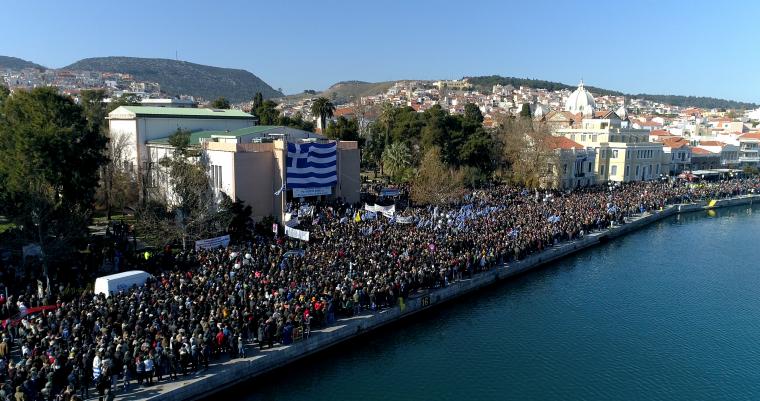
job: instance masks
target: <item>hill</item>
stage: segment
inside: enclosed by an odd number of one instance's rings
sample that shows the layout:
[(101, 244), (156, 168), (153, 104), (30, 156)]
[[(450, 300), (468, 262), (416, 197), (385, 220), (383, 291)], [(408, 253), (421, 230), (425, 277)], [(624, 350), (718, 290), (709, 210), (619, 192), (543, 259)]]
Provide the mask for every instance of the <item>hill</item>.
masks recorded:
[(125, 57), (100, 57), (83, 59), (63, 68), (67, 70), (114, 72), (131, 74), (134, 78), (141, 81), (156, 82), (161, 85), (161, 90), (171, 95), (189, 95), (198, 96), (210, 100), (223, 96), (232, 102), (239, 102), (253, 99), (257, 92), (261, 92), (265, 98), (277, 97), (282, 95), (257, 76), (246, 70), (216, 67), (168, 59)]
[[(603, 96), (607, 95), (618, 96), (625, 96), (633, 98), (638, 98), (661, 103), (684, 107), (696, 107), (708, 109), (752, 109), (758, 106), (753, 103), (744, 102), (708, 97), (685, 96), (675, 95), (637, 94), (625, 94), (621, 92), (588, 86), (585, 87), (595, 95)], [(566, 89), (573, 90), (577, 87), (556, 82), (524, 78), (506, 77), (491, 75), (493, 76), (464, 77), (477, 88), (483, 90), (491, 90), (492, 86), (498, 84), (518, 87), (522, 86), (540, 89), (555, 90), (559, 90)]]
[(306, 98), (320, 96), (328, 98), (334, 103), (338, 104), (348, 102), (359, 97), (376, 95), (387, 91), (396, 81), (379, 82), (375, 83), (353, 80), (351, 81), (342, 81), (332, 85), (327, 89), (319, 93), (315, 94), (304, 93), (286, 96), (281, 100), (290, 101), (297, 101)]
[(27, 68), (33, 68), (43, 70), (47, 69), (47, 68), (38, 64), (18, 58), (14, 57), (6, 56), (0, 56), (0, 69), (8, 69), (19, 70)]

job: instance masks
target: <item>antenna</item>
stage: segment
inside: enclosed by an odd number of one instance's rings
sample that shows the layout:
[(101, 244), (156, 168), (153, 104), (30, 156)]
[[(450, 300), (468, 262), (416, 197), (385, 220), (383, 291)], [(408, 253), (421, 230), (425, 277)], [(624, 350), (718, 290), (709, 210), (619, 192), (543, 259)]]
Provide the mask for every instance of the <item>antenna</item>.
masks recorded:
[(175, 60), (178, 61), (178, 52), (179, 51), (175, 50)]

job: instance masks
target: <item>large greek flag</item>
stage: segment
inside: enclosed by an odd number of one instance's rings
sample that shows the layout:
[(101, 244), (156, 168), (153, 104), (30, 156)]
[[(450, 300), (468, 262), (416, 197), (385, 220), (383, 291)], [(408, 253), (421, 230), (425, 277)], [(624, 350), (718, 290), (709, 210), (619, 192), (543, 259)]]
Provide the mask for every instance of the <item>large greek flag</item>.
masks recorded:
[(306, 143), (300, 144), (288, 143), (287, 166), (286, 174), (287, 188), (291, 189), (304, 188), (329, 187), (337, 183), (336, 155), (337, 143), (334, 141), (329, 143)]

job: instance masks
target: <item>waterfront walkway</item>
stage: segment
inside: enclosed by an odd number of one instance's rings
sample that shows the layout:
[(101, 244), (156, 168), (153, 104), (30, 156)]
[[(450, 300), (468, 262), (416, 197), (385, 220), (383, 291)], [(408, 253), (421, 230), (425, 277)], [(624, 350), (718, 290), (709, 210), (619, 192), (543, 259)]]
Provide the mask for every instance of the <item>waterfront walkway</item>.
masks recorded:
[[(261, 351), (251, 345), (247, 349), (249, 357), (229, 360), (212, 364), (209, 369), (190, 374), (175, 381), (164, 381), (149, 387), (136, 388), (134, 383), (127, 393), (118, 392), (115, 397), (120, 400), (188, 400), (208, 397), (218, 391), (293, 362), (298, 359), (389, 323), (450, 300), (472, 291), (535, 268), (546, 263), (598, 244), (602, 240), (618, 237), (674, 214), (703, 210), (708, 207), (706, 202), (669, 206), (660, 211), (642, 213), (626, 220), (626, 224), (620, 225), (587, 235), (580, 239), (562, 243), (509, 265), (504, 265), (478, 274), (469, 279), (459, 280), (444, 288), (421, 292), (410, 296), (403, 305), (377, 312), (364, 312), (356, 316), (340, 319), (329, 327), (312, 331), (310, 338), (285, 346), (279, 346)], [(757, 194), (717, 201), (712, 207), (716, 208), (749, 204), (760, 198)]]

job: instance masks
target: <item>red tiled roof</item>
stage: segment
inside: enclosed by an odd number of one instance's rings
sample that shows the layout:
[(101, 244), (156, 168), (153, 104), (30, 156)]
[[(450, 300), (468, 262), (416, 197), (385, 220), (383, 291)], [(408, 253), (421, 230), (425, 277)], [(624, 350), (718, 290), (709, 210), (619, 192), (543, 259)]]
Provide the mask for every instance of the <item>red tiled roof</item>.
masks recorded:
[(665, 130), (652, 130), (649, 134), (649, 135), (662, 136), (668, 136), (672, 135), (669, 131)]
[(354, 114), (354, 112), (353, 108), (349, 107), (346, 107), (342, 108), (336, 108), (333, 114), (336, 118), (341, 116), (345, 116)]
[(724, 144), (723, 142), (717, 141), (703, 141), (699, 142), (700, 147), (701, 146), (723, 146)]
[(638, 124), (642, 126), (662, 126), (662, 124), (654, 122), (655, 121), (639, 121)]
[(699, 147), (693, 147), (692, 149), (692, 153), (695, 154), (702, 154), (706, 155), (711, 154), (715, 154), (715, 153), (703, 148)]
[(739, 136), (739, 138), (744, 139), (760, 139), (760, 132), (751, 132)]
[(546, 139), (546, 143), (553, 149), (584, 149), (584, 146), (574, 141), (562, 136), (554, 136)]
[(662, 141), (664, 146), (672, 148), (680, 148), (686, 146), (688, 146), (688, 142), (684, 139), (680, 137), (675, 137), (673, 138), (667, 138)]

